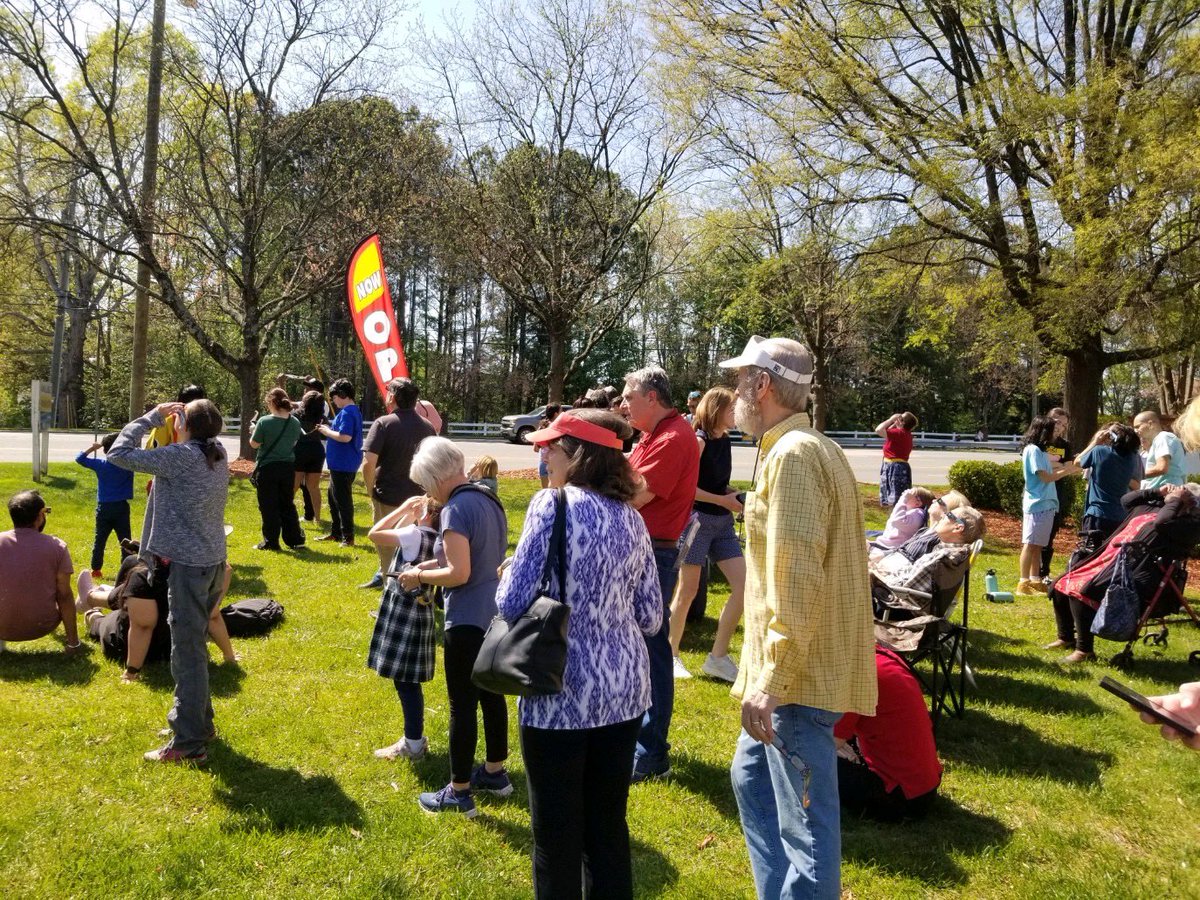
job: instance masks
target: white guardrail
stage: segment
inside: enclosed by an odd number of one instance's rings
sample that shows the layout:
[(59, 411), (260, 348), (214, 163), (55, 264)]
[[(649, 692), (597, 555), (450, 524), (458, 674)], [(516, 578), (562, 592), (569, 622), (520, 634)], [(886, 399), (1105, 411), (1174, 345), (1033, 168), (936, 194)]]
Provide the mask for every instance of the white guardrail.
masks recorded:
[[(985, 440), (977, 440), (974, 434), (955, 433), (914, 432), (914, 447), (920, 449), (974, 449), (1018, 452), (1022, 435), (991, 435)], [(447, 426), (448, 436), (475, 439), (499, 438), (501, 430), (500, 423), (480, 422), (449, 422)], [(842, 447), (863, 448), (882, 448), (883, 440), (873, 431), (831, 431), (825, 433)], [(236, 434), (240, 427), (240, 418), (228, 416), (225, 420), (227, 433)], [(748, 444), (749, 440), (734, 431), (734, 438)], [(364, 421), (364, 435), (373, 422)]]

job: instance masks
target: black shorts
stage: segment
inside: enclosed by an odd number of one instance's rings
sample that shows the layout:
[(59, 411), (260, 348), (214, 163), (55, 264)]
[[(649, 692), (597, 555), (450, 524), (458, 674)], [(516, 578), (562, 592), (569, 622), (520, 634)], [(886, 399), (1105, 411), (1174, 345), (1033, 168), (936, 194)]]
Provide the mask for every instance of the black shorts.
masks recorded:
[(320, 474), (324, 468), (325, 458), (325, 447), (320, 441), (298, 441), (294, 447), (295, 465), (295, 471), (299, 473), (314, 474)]

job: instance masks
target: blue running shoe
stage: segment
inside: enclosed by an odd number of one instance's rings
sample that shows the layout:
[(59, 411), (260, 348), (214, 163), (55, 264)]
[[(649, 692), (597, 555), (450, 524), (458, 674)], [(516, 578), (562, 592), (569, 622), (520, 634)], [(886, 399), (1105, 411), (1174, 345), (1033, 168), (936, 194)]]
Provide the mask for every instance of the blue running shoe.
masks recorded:
[(472, 790), (479, 792), (485, 792), (501, 797), (506, 797), (512, 794), (514, 788), (505, 768), (495, 773), (488, 772), (484, 764), (480, 764), (473, 771), (470, 779)]
[(432, 814), (443, 812), (458, 812), (469, 818), (473, 818), (479, 814), (470, 791), (456, 791), (450, 783), (437, 792), (421, 793), (418, 798), (418, 803), (425, 812)]

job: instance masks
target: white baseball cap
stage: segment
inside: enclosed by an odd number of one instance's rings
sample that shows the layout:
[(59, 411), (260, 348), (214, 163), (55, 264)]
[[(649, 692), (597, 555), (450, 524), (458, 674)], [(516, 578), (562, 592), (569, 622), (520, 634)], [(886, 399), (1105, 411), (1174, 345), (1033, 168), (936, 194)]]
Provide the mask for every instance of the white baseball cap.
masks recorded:
[(768, 371), (784, 379), (799, 384), (810, 384), (813, 379), (812, 374), (802, 374), (786, 367), (772, 358), (768, 351), (769, 340), (753, 334), (748, 341), (742, 353), (736, 357), (718, 363), (720, 368), (735, 369), (750, 366), (755, 366)]

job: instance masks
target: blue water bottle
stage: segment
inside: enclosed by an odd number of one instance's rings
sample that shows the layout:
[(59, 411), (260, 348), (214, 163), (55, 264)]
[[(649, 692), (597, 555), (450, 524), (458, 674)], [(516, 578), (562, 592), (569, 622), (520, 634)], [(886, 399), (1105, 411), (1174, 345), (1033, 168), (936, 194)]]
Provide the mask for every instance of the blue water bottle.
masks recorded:
[(985, 593), (995, 593), (999, 591), (998, 578), (993, 568), (986, 571), (985, 580)]

